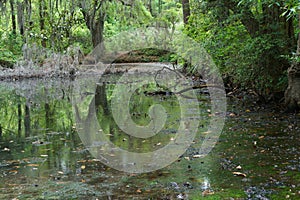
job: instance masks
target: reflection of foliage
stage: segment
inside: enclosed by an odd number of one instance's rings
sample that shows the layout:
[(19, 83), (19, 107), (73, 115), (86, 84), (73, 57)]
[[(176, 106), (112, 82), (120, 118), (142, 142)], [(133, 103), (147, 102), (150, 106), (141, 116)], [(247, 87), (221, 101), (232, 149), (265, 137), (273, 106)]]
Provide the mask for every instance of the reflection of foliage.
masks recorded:
[[(157, 104), (161, 105), (165, 108), (168, 115), (166, 123), (163, 129), (155, 136), (150, 138), (144, 139), (134, 138), (120, 130), (114, 120), (112, 115), (105, 115), (101, 108), (97, 114), (99, 123), (105, 134), (118, 146), (130, 150), (128, 151), (147, 152), (154, 150), (152, 149), (159, 148), (164, 145), (169, 143), (171, 138), (175, 136), (176, 130), (177, 132), (179, 126), (178, 122), (180, 119), (180, 113), (181, 115), (179, 104), (175, 96), (146, 95), (148, 91), (150, 93), (153, 91), (161, 90), (160, 86), (159, 89), (154, 83), (145, 85), (135, 91), (131, 98), (129, 106), (131, 118), (136, 124), (140, 126), (144, 126), (148, 124), (150, 120), (148, 113), (150, 106)], [(107, 94), (107, 98), (110, 99), (114, 88), (114, 84), (108, 84), (106, 87)]]
[(0, 108), (1, 109), (0, 124), (2, 128), (4, 138), (6, 136), (13, 135), (17, 136), (18, 128), (18, 114), (17, 105), (25, 102), (24, 100), (15, 95), (14, 91), (6, 90), (6, 88), (1, 87), (0, 89), (1, 93)]
[(67, 96), (63, 97), (65, 99), (56, 99), (58, 95), (56, 89), (45, 89), (41, 84), (37, 91), (36, 88), (30, 87), (31, 93), (34, 89), (38, 94), (29, 94), (26, 88), (26, 84), (24, 84), (23, 93), (20, 88), (17, 90), (14, 89), (8, 90), (6, 85), (0, 88), (1, 98), (0, 102), (1, 106), (0, 108), (1, 112), (0, 123), (3, 129), (3, 133), (4, 137), (12, 134), (16, 136), (16, 137), (24, 134), (24, 126), (25, 108), (25, 104), (29, 107), (30, 111), (30, 126), (32, 129), (31, 134), (35, 133), (36, 131), (40, 132), (55, 131), (59, 132), (64, 131), (71, 131), (70, 128), (72, 127), (73, 121), (71, 112), (72, 112), (71, 106), (67, 98)]

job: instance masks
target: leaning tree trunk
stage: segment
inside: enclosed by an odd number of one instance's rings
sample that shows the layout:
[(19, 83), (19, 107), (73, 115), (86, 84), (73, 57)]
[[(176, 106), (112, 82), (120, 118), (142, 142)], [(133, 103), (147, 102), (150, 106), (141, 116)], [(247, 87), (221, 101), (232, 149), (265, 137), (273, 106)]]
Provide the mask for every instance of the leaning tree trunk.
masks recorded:
[[(295, 61), (288, 70), (288, 87), (286, 91), (285, 92), (285, 102), (288, 109), (292, 111), (299, 110), (300, 110), (300, 61)], [(300, 54), (300, 34), (299, 32), (298, 37), (297, 51), (296, 56), (299, 58), (296, 60), (299, 60)], [(299, 9), (298, 16), (298, 23), (300, 29), (300, 11)]]

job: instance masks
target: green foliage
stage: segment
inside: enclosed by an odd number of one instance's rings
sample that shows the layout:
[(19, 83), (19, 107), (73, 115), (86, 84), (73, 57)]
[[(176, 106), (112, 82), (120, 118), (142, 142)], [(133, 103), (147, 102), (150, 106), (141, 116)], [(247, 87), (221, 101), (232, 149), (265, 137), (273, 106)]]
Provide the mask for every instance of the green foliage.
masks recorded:
[[(291, 53), (290, 51), (293, 47), (289, 46), (287, 37), (284, 32), (282, 22), (272, 21), (267, 24), (264, 20), (268, 19), (268, 13), (263, 12), (262, 7), (267, 5), (267, 8), (271, 10), (275, 6), (279, 6), (283, 9), (284, 4), (279, 1), (274, 1), (267, 0), (263, 1), (239, 1), (238, 6), (239, 10), (234, 13), (230, 9), (224, 17), (226, 9), (217, 7), (211, 2), (206, 1), (201, 3), (194, 4), (193, 12), (189, 20), (189, 24), (185, 30), (187, 34), (202, 44), (213, 58), (223, 75), (225, 81), (231, 84), (235, 87), (240, 87), (246, 89), (253, 89), (259, 94), (263, 96), (268, 96), (271, 92), (284, 90), (287, 84), (286, 72), (287, 66), (287, 59), (280, 56)], [(247, 11), (249, 7), (255, 18), (262, 25), (259, 25), (259, 32), (256, 36), (250, 34), (249, 31), (241, 19), (243, 14), (243, 10)], [(215, 1), (220, 4), (225, 3), (222, 1)]]
[[(286, 78), (287, 60), (297, 61), (298, 57), (290, 56), (296, 49), (293, 43), (294, 39), (291, 34), (300, 32), (296, 27), (296, 17), (300, 4), (298, 0), (290, 0), (286, 1), (280, 0), (233, 0), (229, 1), (217, 0), (191, 1), (191, 15), (189, 19), (189, 23), (185, 28), (185, 33), (202, 44), (214, 60), (226, 80), (235, 86), (247, 89), (251, 88), (261, 95), (268, 95), (270, 91), (283, 90), (286, 85)], [(102, 13), (101, 17), (105, 16), (104, 33), (105, 40), (122, 32), (141, 27), (166, 27), (165, 47), (173, 42), (185, 42), (183, 41), (173, 41), (175, 29), (182, 26), (182, 8), (180, 0), (158, 0), (148, 1), (144, 0), (130, 1), (56, 1), (43, 0), (31, 2), (32, 12), (37, 14), (31, 14), (24, 4), (23, 23), (25, 30), (23, 36), (18, 28), (21, 24), (17, 19), (17, 34), (12, 34), (12, 25), (11, 8), (9, 3), (1, 4), (2, 15), (0, 25), (0, 56), (3, 61), (16, 62), (22, 55), (22, 47), (25, 42), (32, 45), (44, 46), (54, 52), (65, 52), (69, 46), (80, 46), (84, 53), (88, 54), (93, 49), (92, 38), (95, 34), (91, 29), (90, 24), (86, 16), (94, 10), (96, 14)], [(118, 42), (110, 43), (121, 49), (137, 42), (137, 37), (123, 34)], [(177, 61), (182, 65), (188, 61), (171, 54), (161, 57), (160, 61)], [(184, 49), (181, 56), (188, 58), (190, 51)], [(257, 21), (257, 30), (248, 30), (254, 27), (247, 27), (247, 23), (255, 25)], [(195, 72), (195, 66), (189, 66), (188, 72)], [(19, 12), (15, 12), (15, 18), (22, 17)], [(19, 1), (13, 3), (17, 11)], [(294, 27), (286, 21), (294, 20)], [(90, 19), (99, 19), (99, 15), (97, 15)], [(150, 42), (155, 39), (149, 38)], [(106, 46), (107, 50), (112, 47)], [(148, 45), (147, 40), (144, 45)]]
[(297, 0), (286, 0), (288, 1), (284, 1), (284, 8), (282, 9), (286, 10), (281, 14), (284, 16), (288, 16), (286, 17), (290, 18), (294, 16), (298, 14), (296, 13), (299, 12), (300, 8), (300, 2)]
[(147, 9), (142, 1), (133, 1), (133, 5), (129, 6), (125, 6), (121, 3), (117, 1), (113, 1), (108, 4), (106, 4), (107, 20), (106, 18), (105, 27), (105, 31), (104, 33), (106, 37), (110, 37), (115, 35), (123, 31), (126, 31), (130, 29), (135, 28), (141, 27), (149, 25), (152, 21), (153, 20), (153, 16), (151, 14)]
[(92, 43), (90, 37), (91, 39), (91, 35), (89, 31), (84, 25), (79, 25), (81, 26), (75, 27), (72, 30), (72, 37), (69, 42), (72, 46), (79, 46), (81, 50), (82, 50), (84, 54), (87, 54), (91, 52), (92, 50)]
[(177, 5), (173, 5), (173, 6), (165, 10), (157, 17), (156, 22), (161, 23), (161, 25), (165, 27), (174, 29), (177, 22), (178, 23), (180, 21), (181, 17), (180, 12), (181, 8), (176, 6)]
[[(47, 0), (27, 2), (13, 2), (14, 10), (17, 10), (18, 6), (22, 4), (24, 10), (21, 12), (15, 12), (16, 24), (16, 33), (12, 39), (9, 33), (13, 28), (12, 24), (11, 7), (9, 3), (0, 4), (3, 11), (1, 16), (0, 31), (1, 39), (0, 44), (2, 60), (15, 61), (22, 55), (22, 47), (25, 42), (30, 46), (35, 45), (45, 47), (53, 52), (65, 52), (69, 46), (80, 46), (85, 54), (90, 53), (93, 47), (92, 42), (92, 36), (87, 15), (91, 15), (93, 10), (97, 13), (96, 19), (98, 20), (99, 8), (105, 17), (104, 32), (104, 37), (108, 38), (121, 32), (135, 28), (159, 25), (170, 28), (174, 31), (176, 24), (181, 20), (181, 4), (179, 0), (174, 1), (168, 0), (161, 1), (157, 0), (149, 2), (145, 0), (131, 1), (103, 1), (104, 3), (100, 5), (99, 1), (59, 1), (55, 2)], [(24, 34), (21, 36), (21, 26), (24, 26)], [(22, 18), (22, 22), (17, 20)]]
[(10, 34), (6, 34), (2, 31), (0, 31), (0, 39), (1, 37), (0, 44), (0, 60), (3, 62), (12, 63), (8, 65), (11, 65), (17, 61), (20, 57), (21, 56), (22, 42), (22, 38), (13, 34), (9, 33)]
[[(15, 62), (16, 58), (14, 54), (12, 52), (1, 47), (0, 48), (0, 52), (1, 62), (4, 62), (5, 62), (5, 61), (9, 63), (12, 62), (12, 63)], [(0, 64), (1, 66), (1, 63)]]

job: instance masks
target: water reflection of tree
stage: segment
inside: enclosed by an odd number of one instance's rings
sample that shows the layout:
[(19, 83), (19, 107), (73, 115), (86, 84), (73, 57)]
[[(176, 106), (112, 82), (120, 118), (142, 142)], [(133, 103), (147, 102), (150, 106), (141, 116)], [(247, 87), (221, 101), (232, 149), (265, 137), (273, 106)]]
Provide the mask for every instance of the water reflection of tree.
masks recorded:
[(104, 83), (100, 85), (97, 85), (96, 87), (95, 100), (94, 104), (95, 103), (96, 112), (100, 111), (99, 110), (99, 107), (102, 107), (103, 111), (103, 112), (105, 115), (109, 115), (110, 113), (108, 105), (108, 102), (106, 92), (106, 84)]
[(71, 105), (68, 98), (63, 99), (51, 98), (44, 98), (44, 96), (39, 95), (40, 99), (33, 100), (29, 97), (24, 97), (12, 91), (6, 90), (8, 91), (1, 91), (2, 96), (0, 110), (1, 113), (0, 118), (0, 122), (2, 130), (2, 137), (5, 137), (11, 135), (17, 138), (21, 138), (22, 136), (29, 137), (34, 133), (40, 134), (41, 133), (46, 133), (50, 131), (59, 132), (70, 132), (72, 128), (73, 121), (72, 110)]
[(22, 108), (20, 100), (20, 97), (19, 100), (17, 104), (18, 114), (18, 137), (20, 137), (22, 132)]
[(24, 115), (24, 123), (25, 137), (29, 137), (30, 135), (31, 125), (30, 110), (30, 105), (28, 101), (27, 100), (25, 104)]

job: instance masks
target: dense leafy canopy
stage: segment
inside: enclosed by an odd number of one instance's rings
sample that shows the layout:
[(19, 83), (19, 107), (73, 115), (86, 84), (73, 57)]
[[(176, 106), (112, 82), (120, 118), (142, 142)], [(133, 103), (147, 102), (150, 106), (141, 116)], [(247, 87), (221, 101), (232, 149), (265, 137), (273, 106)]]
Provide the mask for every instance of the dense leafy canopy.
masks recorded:
[(0, 25), (0, 57), (2, 66), (7, 62), (14, 62), (22, 57), (22, 46), (26, 43), (30, 45), (35, 44), (56, 52), (64, 52), (69, 47), (79, 46), (85, 54), (89, 53), (93, 48), (104, 40), (125, 30), (140, 27), (156, 26), (169, 28), (174, 31), (176, 29), (184, 29), (185, 33), (202, 44), (212, 56), (222, 72), (224, 79), (230, 86), (251, 89), (265, 98), (275, 92), (284, 91), (287, 84), (287, 70), (290, 65), (289, 61), (297, 59), (294, 55), (297, 48), (297, 35), (299, 31), (297, 24), (297, 17), (300, 5), (299, 0), (252, 0), (248, 1), (242, 0), (203, 0), (199, 1), (193, 0), (174, 1), (168, 0), (102, 0), (90, 1), (74, 0), (70, 1), (60, 0), (28, 0), (24, 1), (14, 0), (1, 0), (0, 5), (2, 11)]

